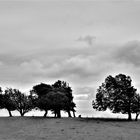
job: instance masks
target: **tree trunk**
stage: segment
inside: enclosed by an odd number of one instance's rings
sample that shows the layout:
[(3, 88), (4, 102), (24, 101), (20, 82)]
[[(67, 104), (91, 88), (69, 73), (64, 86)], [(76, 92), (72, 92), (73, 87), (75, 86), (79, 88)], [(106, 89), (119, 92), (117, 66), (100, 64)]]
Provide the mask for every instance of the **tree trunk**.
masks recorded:
[(75, 115), (75, 111), (73, 111), (73, 117), (77, 117)]
[(61, 118), (61, 111), (59, 109), (57, 112), (57, 117), (60, 118)]
[(130, 110), (131, 106), (131, 102), (129, 98), (128, 110), (128, 120), (131, 121), (132, 121), (131, 112), (131, 108)]
[(21, 117), (23, 117), (25, 113), (22, 112), (21, 115)]
[(12, 117), (12, 114), (10, 110), (8, 110), (9, 116)]
[(135, 121), (139, 120), (138, 119), (139, 114), (137, 112), (136, 115)]
[(23, 109), (19, 109), (20, 116), (23, 117), (25, 113), (24, 114)]
[(56, 110), (55, 113), (53, 114), (55, 114), (54, 116), (56, 119), (57, 115)]
[(46, 117), (48, 112), (46, 109), (45, 112), (44, 117)]
[(128, 112), (128, 120), (131, 121), (132, 121), (131, 112)]
[(68, 112), (68, 117), (72, 117), (70, 111), (66, 111)]
[(24, 115), (24, 114), (23, 110), (20, 110), (20, 114), (22, 118)]

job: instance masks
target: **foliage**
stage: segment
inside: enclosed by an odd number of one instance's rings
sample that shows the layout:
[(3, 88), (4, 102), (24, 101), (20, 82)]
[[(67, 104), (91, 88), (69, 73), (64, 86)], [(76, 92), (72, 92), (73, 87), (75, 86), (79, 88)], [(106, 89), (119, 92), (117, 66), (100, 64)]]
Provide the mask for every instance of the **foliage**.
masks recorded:
[(33, 86), (32, 90), (30, 92), (30, 97), (31, 97), (34, 108), (42, 110), (46, 111), (45, 112), (44, 116), (45, 118), (49, 109), (50, 111), (49, 101), (46, 95), (51, 91), (52, 91), (52, 89), (51, 85), (45, 84), (46, 83), (43, 83)]
[(71, 88), (67, 82), (58, 80), (52, 85), (47, 84), (43, 83), (33, 86), (32, 91), (31, 89), (30, 94), (29, 96), (23, 93), (17, 89), (7, 88), (4, 92), (4, 94), (2, 94), (2, 91), (0, 87), (0, 91), (1, 93), (0, 96), (0, 108), (2, 109), (4, 108), (8, 110), (10, 116), (12, 116), (11, 111), (17, 110), (20, 114), (22, 116), (24, 116), (24, 114), (35, 108), (36, 109), (44, 110), (45, 112), (44, 116), (45, 118), (49, 110), (53, 112), (54, 113), (56, 117), (61, 117), (61, 112), (62, 110), (68, 113), (68, 116), (71, 117), (71, 112), (72, 110), (74, 117), (75, 115), (75, 109), (76, 105), (73, 101), (72, 90)]
[(1, 94), (1, 99), (2, 97), (1, 104), (1, 108), (4, 108), (8, 110), (10, 118), (11, 116), (12, 118), (12, 114), (11, 111), (12, 111), (16, 110), (16, 106), (14, 101), (13, 100), (13, 94), (12, 89), (8, 89), (8, 87), (4, 92), (4, 94)]
[(93, 102), (93, 108), (100, 111), (104, 111), (108, 108), (114, 113), (119, 113), (119, 112), (123, 114), (128, 114), (128, 119), (131, 120), (131, 114), (133, 111), (132, 105), (133, 105), (135, 94), (136, 96), (136, 90), (131, 84), (132, 80), (131, 80), (130, 76), (127, 76), (123, 74), (119, 74), (119, 75), (114, 76), (116, 77), (108, 76), (105, 80), (105, 81), (97, 90), (96, 98)]
[(140, 113), (140, 95), (139, 94), (135, 94), (135, 97), (133, 99), (132, 109), (132, 113), (136, 113), (136, 116), (135, 120), (136, 122)]
[(59, 80), (57, 81), (52, 85), (55, 89), (57, 91), (62, 91), (63, 94), (68, 98), (67, 102), (63, 108), (64, 111), (68, 112), (69, 117), (71, 117), (71, 115), (70, 111), (75, 111), (75, 109), (73, 109), (77, 106), (76, 105), (73, 101), (72, 90), (68, 83), (64, 82), (66, 81), (61, 81)]
[(21, 116), (25, 116), (23, 115), (28, 112), (32, 109), (33, 105), (32, 107), (32, 100), (28, 97), (30, 96), (27, 96), (19, 91), (18, 89), (7, 88), (4, 93), (5, 94), (1, 94), (0, 96), (2, 100), (1, 101), (1, 108), (4, 108), (8, 110), (10, 116), (12, 116), (11, 111), (12, 111), (16, 110), (20, 112)]
[(36, 94), (39, 98), (42, 97), (44, 95), (45, 95), (52, 90), (52, 89), (51, 85), (45, 84), (46, 83), (43, 83), (33, 86), (33, 89), (31, 91), (33, 95), (33, 93)]
[(31, 96), (28, 96), (24, 94), (17, 89), (11, 89), (13, 93), (13, 101), (15, 104), (17, 112), (18, 110), (21, 116), (24, 116), (24, 114), (32, 110), (33, 108), (32, 101), (30, 97)]
[(44, 118), (47, 114), (48, 110), (51, 110), (57, 117), (61, 117), (61, 115), (60, 111), (63, 110), (67, 112), (68, 112), (69, 116), (71, 116), (70, 111), (73, 111), (75, 106), (76, 106), (73, 101), (72, 90), (66, 82), (58, 80), (58, 81), (53, 84), (54, 85), (49, 85), (42, 83), (35, 86), (33, 86), (33, 88), (30, 93), (30, 97), (31, 96), (35, 107), (40, 108), (38, 109), (43, 110), (45, 111)]
[(64, 108), (68, 103), (68, 98), (63, 92), (57, 91), (53, 92), (55, 91), (50, 92), (48, 93), (47, 97), (50, 102), (49, 106), (50, 104), (50, 109), (55, 113), (57, 117), (61, 117), (61, 115), (60, 111), (64, 109)]

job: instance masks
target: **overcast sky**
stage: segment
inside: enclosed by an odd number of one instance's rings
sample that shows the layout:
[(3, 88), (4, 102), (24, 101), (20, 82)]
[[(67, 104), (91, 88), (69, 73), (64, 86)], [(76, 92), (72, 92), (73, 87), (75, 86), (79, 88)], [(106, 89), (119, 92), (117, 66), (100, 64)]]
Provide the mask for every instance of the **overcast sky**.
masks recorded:
[(58, 79), (67, 81), (73, 89), (73, 93), (77, 108), (78, 113), (90, 115), (95, 115), (95, 112), (93, 111), (91, 102), (94, 98), (98, 87), (110, 73), (113, 77), (116, 74), (123, 73), (127, 75), (130, 75), (136, 88), (140, 88), (140, 2), (135, 0), (114, 1), (116, 0), (104, 1), (100, 0), (96, 1), (92, 1), (78, 0), (74, 1), (62, 0), (45, 1), (21, 0), (18, 1), (14, 0), (0, 0), (0, 83), (3, 88), (8, 87), (20, 88), (23, 91), (29, 91), (33, 85), (43, 82), (52, 84)]

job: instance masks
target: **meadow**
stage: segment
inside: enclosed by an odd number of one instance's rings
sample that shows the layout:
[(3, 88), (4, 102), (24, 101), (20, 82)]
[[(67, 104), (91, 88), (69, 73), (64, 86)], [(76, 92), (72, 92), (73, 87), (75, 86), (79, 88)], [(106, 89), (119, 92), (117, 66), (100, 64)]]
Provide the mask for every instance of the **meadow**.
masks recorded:
[(134, 122), (136, 121), (128, 121), (124, 119), (119, 119), (87, 118), (63, 118), (57, 119), (59, 118), (53, 118), (31, 117), (0, 117), (0, 140), (139, 140), (140, 138), (140, 121)]

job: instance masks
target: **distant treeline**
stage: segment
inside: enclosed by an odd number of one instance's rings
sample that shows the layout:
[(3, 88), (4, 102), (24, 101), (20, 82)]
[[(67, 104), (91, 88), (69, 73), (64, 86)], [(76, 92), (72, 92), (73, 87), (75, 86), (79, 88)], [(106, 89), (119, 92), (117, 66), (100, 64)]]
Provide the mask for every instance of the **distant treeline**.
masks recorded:
[(75, 117), (75, 109), (76, 105), (73, 101), (72, 90), (68, 83), (67, 82), (59, 80), (52, 85), (51, 85), (43, 83), (33, 86), (32, 90), (30, 90), (30, 94), (28, 96), (17, 89), (8, 88), (4, 91), (3, 92), (1, 87), (0, 90), (0, 108), (3, 109), (7, 109), (9, 113), (9, 116), (13, 117), (12, 116), (12, 111), (16, 111), (15, 110), (19, 111), (20, 115), (23, 116), (28, 112), (32, 110), (33, 109), (37, 109), (45, 111), (44, 117), (46, 117), (49, 110), (55, 115), (53, 116), (60, 118), (61, 116), (61, 112), (62, 110), (66, 112), (67, 112), (69, 117), (72, 117), (71, 112), (73, 112), (73, 116)]
[[(72, 117), (71, 113), (72, 111), (74, 118), (75, 116), (75, 109), (76, 105), (73, 101), (72, 89), (71, 88), (67, 82), (58, 80), (58, 81), (51, 85), (43, 83), (33, 86), (32, 90), (30, 90), (30, 94), (28, 96), (17, 89), (7, 88), (4, 92), (0, 87), (0, 108), (3, 109), (7, 109), (9, 113), (10, 116), (12, 116), (12, 111), (17, 110), (21, 115), (22, 116), (33, 109), (37, 109), (45, 111), (44, 117), (46, 117), (49, 110), (50, 111), (54, 114), (54, 118), (55, 117), (61, 118), (61, 111), (64, 111), (68, 113), (68, 117)], [(113, 113), (117, 113), (128, 114), (128, 120), (132, 120), (132, 113), (136, 113), (136, 116), (135, 120), (137, 120), (140, 113), (140, 96), (137, 92), (137, 90), (132, 84), (132, 80), (130, 76), (126, 76), (125, 74), (119, 74), (114, 77), (110, 75), (109, 75), (97, 90), (96, 97), (93, 101), (92, 104), (93, 108), (99, 111), (105, 111), (109, 108)]]

